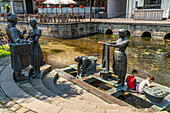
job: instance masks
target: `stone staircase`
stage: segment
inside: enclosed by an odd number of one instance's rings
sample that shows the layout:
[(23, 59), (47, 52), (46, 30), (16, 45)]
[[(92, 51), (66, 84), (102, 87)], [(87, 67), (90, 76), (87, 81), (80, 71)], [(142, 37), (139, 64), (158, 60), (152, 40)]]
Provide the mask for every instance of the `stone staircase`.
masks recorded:
[(31, 67), (26, 68), (23, 72), (24, 74), (29, 76), (29, 77), (28, 81), (20, 82), (15, 82), (13, 78), (13, 70), (11, 69), (11, 65), (9, 64), (2, 72), (0, 76), (0, 85), (6, 95), (15, 102), (21, 106), (25, 107), (33, 111), (40, 113), (122, 113), (126, 112), (133, 113), (139, 113), (139, 112), (143, 113), (154, 112), (147, 109), (143, 110), (134, 108), (135, 107), (129, 106), (122, 106), (115, 104), (110, 104), (106, 102), (98, 97), (92, 94), (69, 81), (59, 76), (58, 75), (56, 71), (52, 70), (50, 65), (45, 65), (41, 67), (41, 74), (42, 76), (38, 79), (32, 79), (29, 75), (33, 72), (33, 68)]

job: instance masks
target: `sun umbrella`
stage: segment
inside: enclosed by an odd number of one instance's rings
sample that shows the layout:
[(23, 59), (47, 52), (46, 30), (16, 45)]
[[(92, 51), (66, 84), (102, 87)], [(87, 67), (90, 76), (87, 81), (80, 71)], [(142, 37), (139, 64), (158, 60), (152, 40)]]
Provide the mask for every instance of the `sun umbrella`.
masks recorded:
[[(76, 2), (72, 0), (48, 0), (42, 3), (49, 4), (59, 4), (61, 8), (62, 3), (63, 4), (76, 4)], [(61, 14), (61, 10), (60, 8), (60, 12)]]

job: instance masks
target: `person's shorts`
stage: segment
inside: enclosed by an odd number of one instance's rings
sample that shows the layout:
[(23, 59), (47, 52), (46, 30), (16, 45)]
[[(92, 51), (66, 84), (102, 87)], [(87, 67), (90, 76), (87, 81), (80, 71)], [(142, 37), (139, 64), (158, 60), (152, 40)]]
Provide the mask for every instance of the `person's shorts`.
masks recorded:
[(130, 89), (132, 88), (128, 88), (128, 90), (136, 90), (136, 88)]

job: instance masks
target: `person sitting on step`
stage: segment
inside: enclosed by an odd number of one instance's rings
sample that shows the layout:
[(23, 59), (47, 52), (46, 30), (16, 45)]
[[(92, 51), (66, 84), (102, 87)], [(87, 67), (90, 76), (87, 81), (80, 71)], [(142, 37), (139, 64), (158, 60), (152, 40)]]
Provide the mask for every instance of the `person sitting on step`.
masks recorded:
[(127, 86), (129, 90), (136, 90), (136, 87), (137, 85), (135, 76), (137, 76), (138, 72), (136, 69), (133, 69), (132, 74), (127, 76), (126, 82), (127, 80)]
[(148, 85), (146, 86), (151, 87), (156, 86), (152, 84), (150, 84), (154, 81), (154, 77), (152, 75), (148, 75), (146, 80), (141, 81), (137, 86), (136, 89), (137, 92), (143, 94), (144, 93), (143, 90), (144, 86)]

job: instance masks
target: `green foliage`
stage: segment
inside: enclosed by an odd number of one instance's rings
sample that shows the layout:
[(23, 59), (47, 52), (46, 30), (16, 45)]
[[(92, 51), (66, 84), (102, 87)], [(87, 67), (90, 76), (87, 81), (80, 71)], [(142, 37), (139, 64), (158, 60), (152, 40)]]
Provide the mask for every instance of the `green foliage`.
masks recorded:
[(7, 51), (3, 50), (1, 46), (0, 47), (0, 59), (10, 55), (10, 51)]

